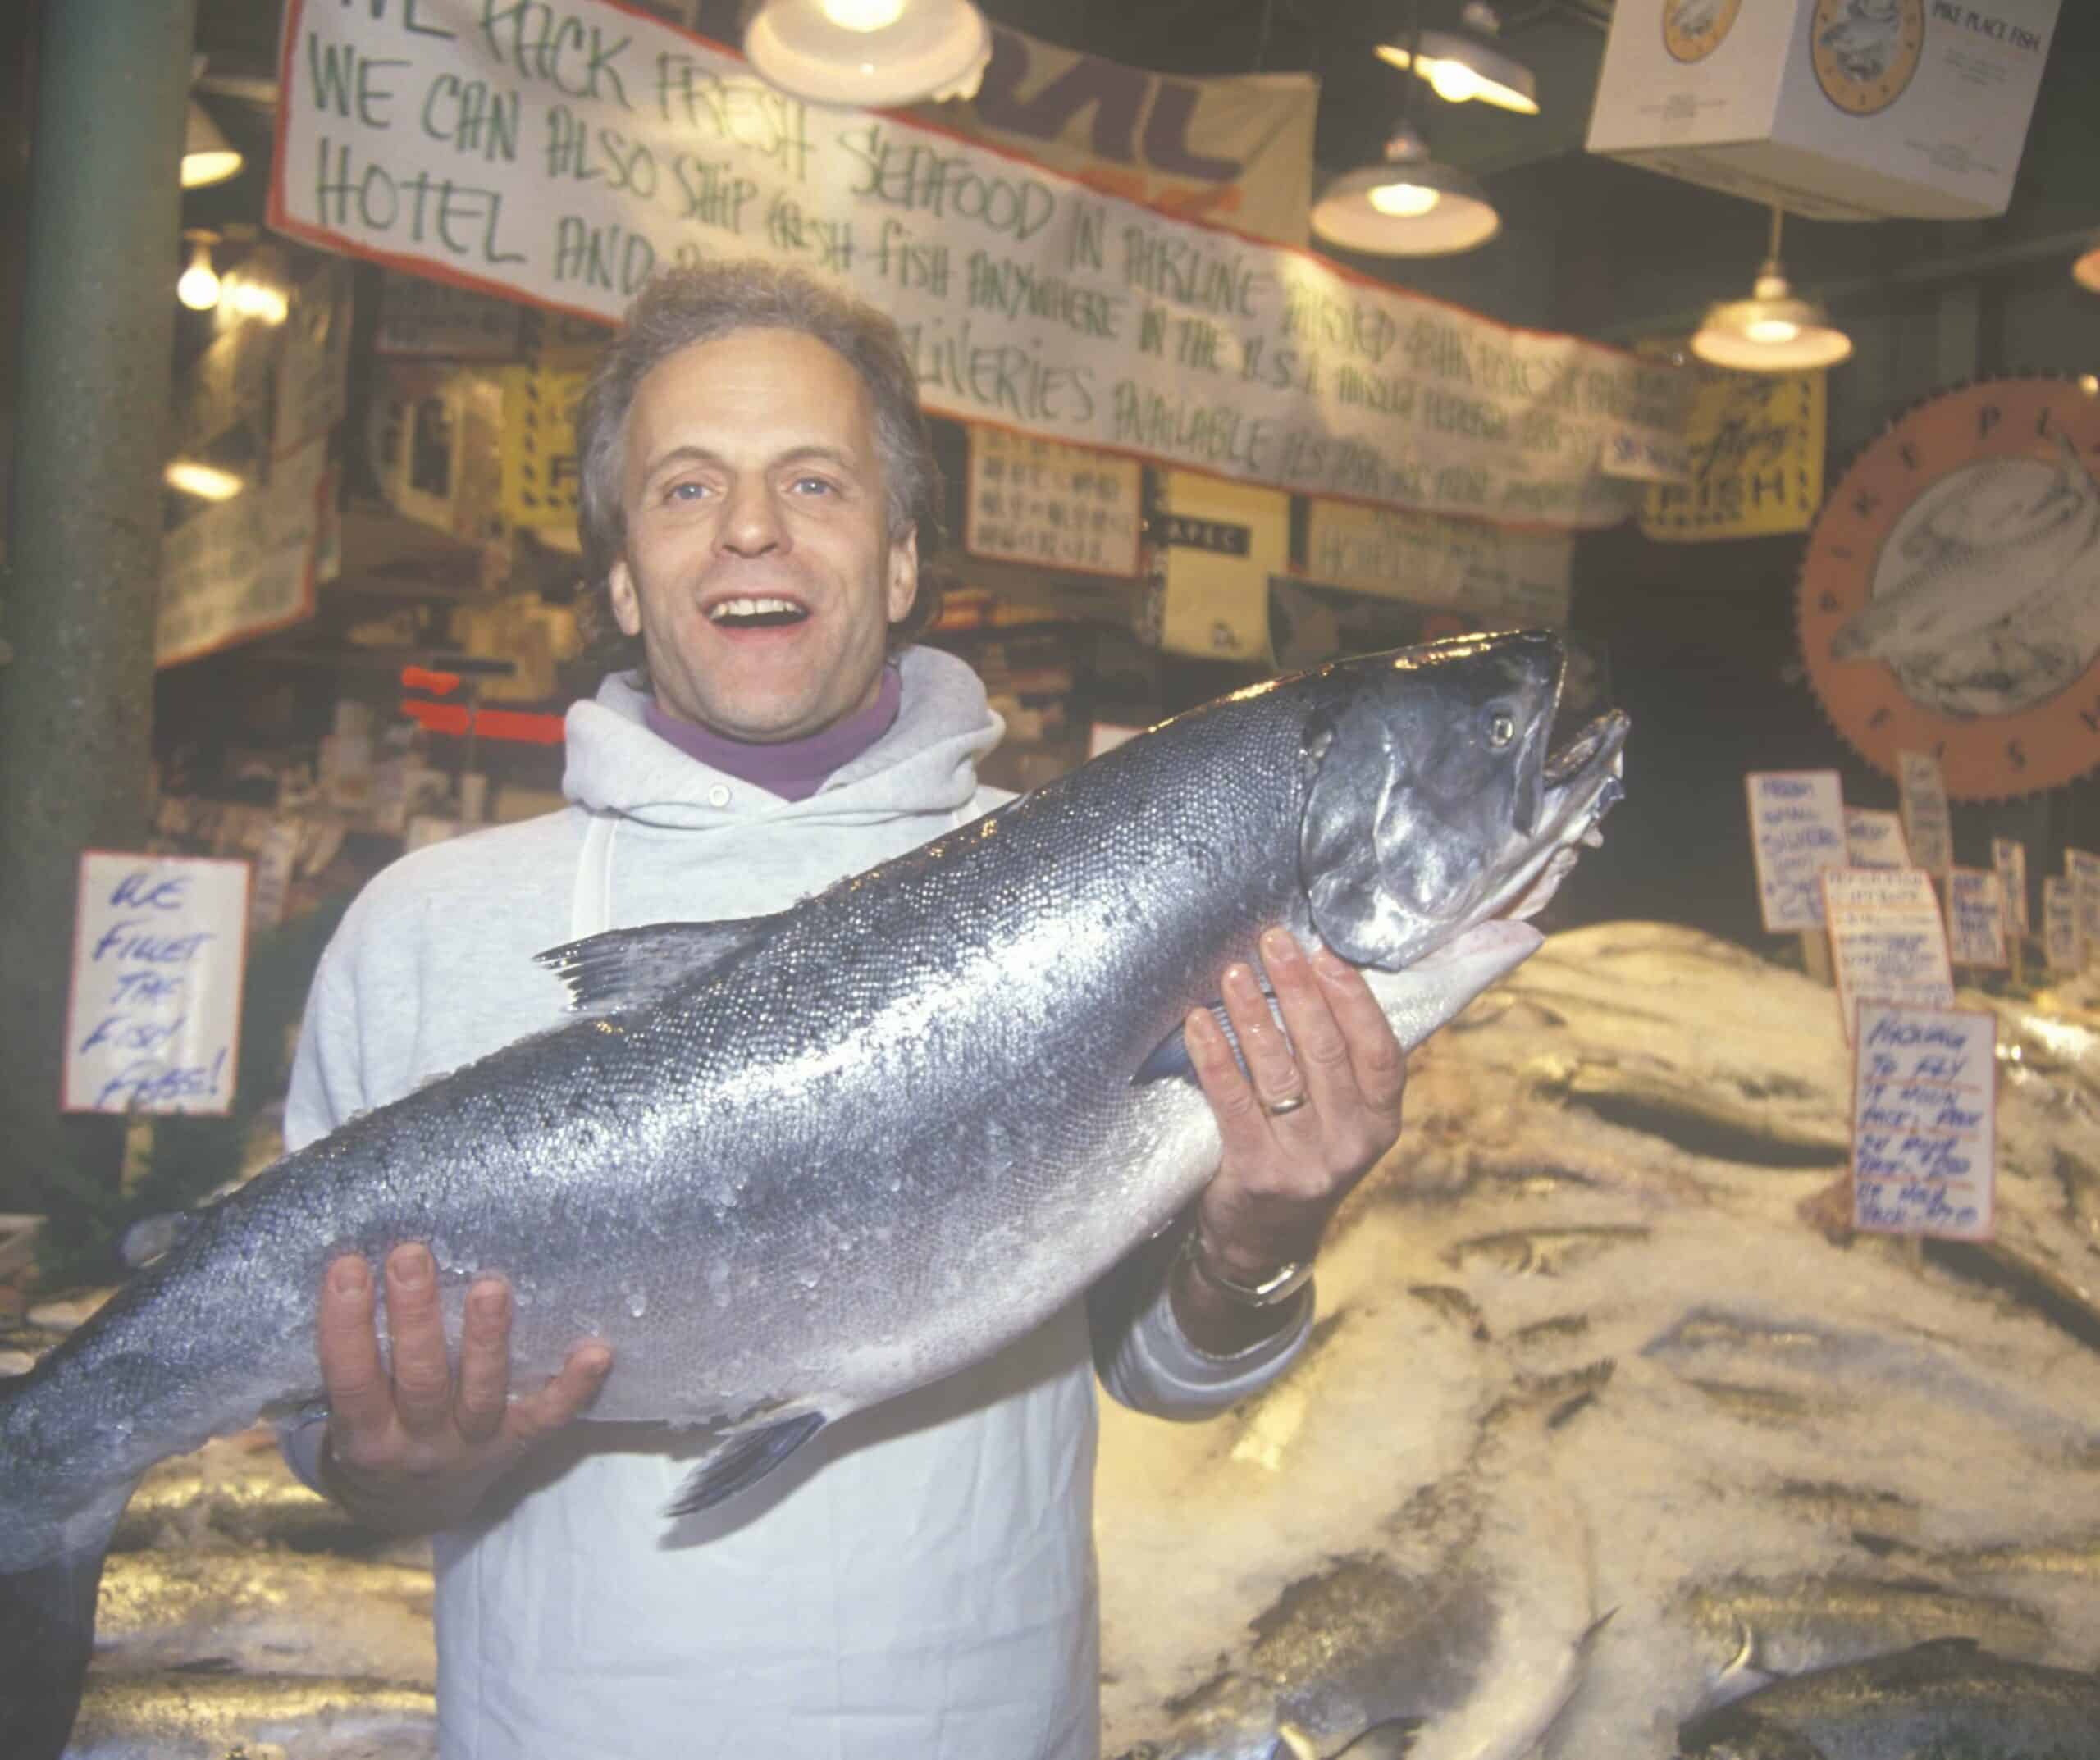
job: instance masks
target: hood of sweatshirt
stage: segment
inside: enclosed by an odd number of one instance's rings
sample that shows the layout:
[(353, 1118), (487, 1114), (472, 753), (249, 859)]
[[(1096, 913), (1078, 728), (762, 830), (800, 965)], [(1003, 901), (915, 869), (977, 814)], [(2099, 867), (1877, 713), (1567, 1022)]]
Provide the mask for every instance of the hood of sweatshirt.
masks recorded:
[(1002, 736), (1005, 723), (989, 707), (981, 682), (965, 663), (938, 650), (914, 645), (901, 657), (902, 693), (897, 719), (882, 737), (802, 801), (788, 801), (701, 762), (651, 732), (643, 717), (648, 699), (623, 672), (607, 675), (594, 700), (577, 703), (568, 712), (564, 792), (577, 806), (655, 828), (701, 829), (792, 820), (813, 824), (867, 825), (909, 816), (959, 811), (971, 800), (976, 789), (975, 764)]

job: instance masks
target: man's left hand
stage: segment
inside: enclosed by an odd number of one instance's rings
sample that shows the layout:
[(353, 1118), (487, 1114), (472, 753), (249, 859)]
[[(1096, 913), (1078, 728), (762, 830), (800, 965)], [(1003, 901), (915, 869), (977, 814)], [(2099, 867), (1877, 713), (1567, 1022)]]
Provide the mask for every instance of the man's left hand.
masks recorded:
[[(1405, 1079), (1404, 1053), (1360, 973), (1324, 946), (1308, 955), (1285, 930), (1271, 929), (1261, 938), (1260, 955), (1285, 1024), (1280, 1030), (1252, 969), (1236, 964), (1224, 974), (1224, 1001), (1247, 1067), (1244, 1073), (1225, 1034), (1207, 1009), (1192, 1011), (1185, 1026), (1189, 1058), (1217, 1119), (1225, 1147), (1220, 1168), (1200, 1197), (1198, 1215), (1207, 1262), (1238, 1283), (1254, 1286), (1285, 1265), (1310, 1260), (1337, 1205), (1398, 1139)], [(1228, 1301), (1185, 1271), (1177, 1278), (1176, 1310), (1195, 1343), (1205, 1349), (1234, 1348), (1274, 1329), (1281, 1318), (1243, 1307), (1235, 1315)]]

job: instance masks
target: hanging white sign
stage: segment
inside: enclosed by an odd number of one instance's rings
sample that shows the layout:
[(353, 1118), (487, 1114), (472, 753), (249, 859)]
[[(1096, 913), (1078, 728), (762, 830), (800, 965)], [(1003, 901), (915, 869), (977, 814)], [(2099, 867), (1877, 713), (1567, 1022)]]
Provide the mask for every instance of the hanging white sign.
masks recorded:
[(1517, 330), (1277, 247), (1102, 194), (1052, 170), (897, 115), (812, 107), (765, 85), (734, 53), (607, 0), (536, 0), (530, 6), (420, 0), (354, 7), (289, 0), (283, 30), (281, 118), (269, 221), (289, 235), (409, 271), (614, 321), (657, 265), (750, 256), (798, 264), (837, 280), (897, 317), (932, 411), (1291, 490), (1508, 522), (1577, 528), (1614, 524), (1634, 510), (1640, 491), (1599, 467), (1614, 440), (1673, 441), (1684, 426), (1691, 385), (1676, 369), (1577, 339)]

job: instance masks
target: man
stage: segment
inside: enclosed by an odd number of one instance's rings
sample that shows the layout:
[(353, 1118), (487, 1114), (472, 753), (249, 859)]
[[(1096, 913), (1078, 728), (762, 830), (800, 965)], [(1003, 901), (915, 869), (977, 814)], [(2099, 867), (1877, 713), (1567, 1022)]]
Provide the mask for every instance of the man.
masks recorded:
[[(550, 1384), (507, 1398), (509, 1309), (532, 1292), (477, 1278), (454, 1361), (440, 1317), (441, 1267), (422, 1245), (399, 1248), (383, 1269), (391, 1370), (381, 1362), (371, 1270), (354, 1258), (332, 1266), (320, 1298), (318, 1343), (330, 1413), (291, 1439), (294, 1464), (375, 1527), (436, 1534), (440, 1720), (446, 1760), (762, 1753), (770, 1760), (1092, 1760), (1098, 1743), (1091, 1523), (1094, 1363), (1119, 1398), (1166, 1416), (1201, 1416), (1266, 1384), (1301, 1345), (1312, 1315), (1303, 1276), (1332, 1207), (1397, 1135), (1401, 1051), (1356, 973), (1276, 934), (1262, 955), (1291, 1035), (1287, 1044), (1244, 966), (1224, 980), (1247, 1074), (1206, 1011), (1190, 1016), (1187, 1040), (1226, 1144), (1183, 1251), (1142, 1253), (1097, 1297), (971, 1370), (832, 1426), (762, 1484), (703, 1517), (664, 1522), (685, 1467), (661, 1430), (568, 1425), (617, 1365), (579, 1315), (578, 1350)], [(569, 712), (564, 811), (418, 851), (382, 874), (354, 905), (317, 976), (287, 1110), (290, 1146), (561, 1016), (561, 989), (530, 957), (544, 946), (616, 926), (763, 914), (997, 806), (974, 768), (1002, 731), (970, 670), (940, 652), (897, 645), (917, 601), (920, 532), (930, 530), (938, 481), (902, 341), (888, 320), (797, 275), (746, 262), (669, 273), (646, 289), (597, 372), (579, 417), (586, 561), (639, 666)]]

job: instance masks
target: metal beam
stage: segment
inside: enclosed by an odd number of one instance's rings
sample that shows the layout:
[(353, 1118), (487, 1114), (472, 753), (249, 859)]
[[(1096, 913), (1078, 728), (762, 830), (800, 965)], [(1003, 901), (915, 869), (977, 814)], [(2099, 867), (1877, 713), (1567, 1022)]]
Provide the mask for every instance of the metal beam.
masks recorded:
[(156, 608), (180, 211), (179, 167), (197, 0), (45, 0), (39, 34), (11, 490), (7, 626), (12, 659), (0, 669), (0, 1210), (30, 1210), (81, 1220), (98, 1197), (113, 1194), (121, 1164), (121, 1119), (64, 1116), (57, 1111), (77, 858), (84, 848), (140, 848), (147, 829)]

